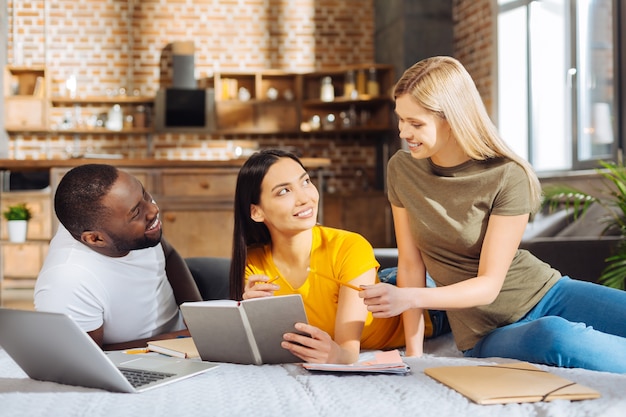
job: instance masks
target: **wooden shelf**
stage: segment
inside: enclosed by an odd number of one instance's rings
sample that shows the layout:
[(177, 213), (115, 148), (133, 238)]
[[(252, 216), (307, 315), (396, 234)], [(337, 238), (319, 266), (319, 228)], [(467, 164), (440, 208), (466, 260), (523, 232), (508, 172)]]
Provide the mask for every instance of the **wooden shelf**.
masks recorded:
[(34, 130), (39, 131), (46, 128), (47, 116), (47, 106), (46, 95), (48, 90), (46, 72), (45, 67), (7, 66), (4, 69), (4, 118), (6, 125), (6, 129), (19, 130)]
[(47, 130), (48, 133), (65, 134), (75, 134), (86, 135), (90, 134), (99, 135), (132, 134), (138, 135), (145, 134), (151, 134), (155, 131), (151, 128), (125, 128), (121, 130), (112, 130), (104, 128), (71, 128), (69, 129), (53, 129)]
[(0, 244), (2, 245), (6, 245), (21, 246), (26, 244), (30, 244), (47, 245), (49, 244), (50, 239), (27, 239), (26, 241), (22, 242), (13, 242), (7, 239), (0, 239)]
[[(392, 87), (393, 79), (393, 66), (375, 63), (323, 69), (304, 73), (276, 70), (265, 70), (245, 72), (226, 71), (198, 80), (199, 88), (215, 90), (215, 129), (204, 133), (233, 135), (266, 134), (289, 134), (378, 133), (392, 130), (393, 101), (388, 94)], [(105, 111), (107, 107), (117, 104), (121, 105), (124, 114), (132, 114), (134, 106), (145, 106), (149, 112), (154, 113), (156, 101), (155, 96), (120, 96), (48, 97), (36, 99), (25, 95), (26, 101), (7, 103), (15, 115), (4, 119), (17, 121), (4, 127), (11, 134), (23, 133), (68, 135), (148, 135), (161, 132), (151, 127), (126, 128), (118, 131), (97, 127), (51, 129), (52, 121), (63, 120), (70, 111), (95, 113)], [(376, 79), (379, 86), (380, 95), (373, 97), (366, 94), (367, 90), (359, 89), (357, 98), (343, 96), (345, 75), (352, 70), (362, 78), (371, 68), (376, 68)], [(12, 67), (11, 72), (29, 82), (35, 77), (45, 76), (45, 67)], [(338, 120), (332, 129), (307, 129), (307, 124), (316, 116), (323, 118), (333, 113)], [(321, 79), (326, 76), (331, 76), (335, 90), (335, 99), (330, 102), (320, 100)], [(349, 112), (355, 116), (353, 122), (342, 127), (340, 117), (347, 121), (344, 115)], [(247, 90), (248, 100), (238, 100), (240, 88)], [(175, 133), (193, 133), (193, 131), (180, 127)], [(41, 104), (40, 109), (35, 107), (35, 102)]]
[(111, 130), (104, 128), (83, 128), (61, 129), (35, 128), (25, 128), (14, 126), (6, 126), (5, 129), (8, 133), (15, 134), (27, 133), (36, 134), (79, 135), (87, 135), (91, 134), (96, 135), (113, 135), (117, 134), (134, 135), (142, 135), (153, 134), (154, 130), (151, 128), (141, 128), (123, 129), (119, 131)]
[(329, 102), (318, 99), (311, 99), (303, 101), (303, 106), (308, 107), (341, 107), (353, 104), (357, 105), (368, 104), (372, 104), (391, 103), (392, 99), (389, 97), (380, 96), (369, 98), (371, 97), (362, 95), (356, 99), (351, 99), (343, 97), (337, 97), (332, 101)]
[(8, 133), (13, 134), (21, 134), (25, 133), (38, 134), (47, 134), (51, 131), (46, 127), (31, 127), (25, 126), (23, 127), (21, 126), (5, 125), (5, 129)]
[(63, 106), (105, 104), (107, 105), (120, 104), (120, 105), (127, 104), (152, 104), (154, 101), (154, 97), (148, 96), (90, 96), (88, 97), (78, 97), (74, 98), (66, 97), (54, 97), (50, 100), (53, 105)]

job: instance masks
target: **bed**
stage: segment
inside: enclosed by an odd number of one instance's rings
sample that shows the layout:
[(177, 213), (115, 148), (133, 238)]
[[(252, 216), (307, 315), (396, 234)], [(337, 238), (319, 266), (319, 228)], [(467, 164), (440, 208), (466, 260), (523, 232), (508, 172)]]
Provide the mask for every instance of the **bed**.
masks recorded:
[(423, 358), (404, 358), (412, 369), (408, 375), (342, 374), (312, 373), (295, 364), (254, 366), (248, 365), (221, 364), (218, 368), (202, 375), (139, 394), (119, 394), (29, 379), (4, 351), (0, 349), (0, 416), (88, 416), (92, 417), (205, 415), (210, 416), (360, 416), (470, 416), (517, 417), (525, 416), (586, 417), (593, 416), (612, 417), (623, 416), (626, 408), (626, 375), (571, 369), (540, 367), (563, 377), (598, 390), (602, 395), (600, 399), (577, 401), (560, 400), (549, 402), (498, 405), (478, 405), (425, 375), (423, 371), (426, 367), (510, 362), (499, 358), (481, 360), (464, 358), (455, 348), (450, 334), (426, 341), (426, 352)]

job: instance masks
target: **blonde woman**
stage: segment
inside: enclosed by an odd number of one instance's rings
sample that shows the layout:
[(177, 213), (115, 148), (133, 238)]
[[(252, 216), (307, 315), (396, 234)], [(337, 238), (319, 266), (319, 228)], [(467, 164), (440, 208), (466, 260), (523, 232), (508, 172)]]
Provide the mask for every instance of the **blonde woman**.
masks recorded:
[[(371, 285), (359, 294), (375, 317), (381, 318), (402, 315), (405, 327), (407, 355), (422, 355), (423, 333), (422, 309), (446, 309), (457, 347), (468, 357), (504, 357), (563, 367), (576, 367), (622, 373), (626, 371), (626, 292), (564, 277), (556, 270), (519, 247), (530, 214), (540, 206), (541, 191), (538, 180), (528, 163), (513, 153), (502, 140), (487, 114), (471, 77), (458, 61), (450, 57), (432, 57), (419, 62), (407, 70), (395, 86), (394, 95), (401, 139), (405, 140), (409, 151), (399, 150), (388, 162), (388, 185), (399, 254), (398, 287), (386, 284)], [(437, 284), (436, 288), (425, 288), (426, 269)]]

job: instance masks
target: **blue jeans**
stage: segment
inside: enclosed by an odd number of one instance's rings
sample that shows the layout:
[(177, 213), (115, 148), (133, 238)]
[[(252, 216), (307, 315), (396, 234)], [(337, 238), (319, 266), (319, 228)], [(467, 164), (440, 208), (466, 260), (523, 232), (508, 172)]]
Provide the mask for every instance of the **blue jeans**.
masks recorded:
[(464, 352), (465, 357), (501, 357), (562, 367), (572, 367), (619, 373), (626, 373), (626, 291), (611, 288), (596, 284), (563, 277), (557, 282), (531, 311), (519, 321), (494, 330), (481, 339), (473, 348)]

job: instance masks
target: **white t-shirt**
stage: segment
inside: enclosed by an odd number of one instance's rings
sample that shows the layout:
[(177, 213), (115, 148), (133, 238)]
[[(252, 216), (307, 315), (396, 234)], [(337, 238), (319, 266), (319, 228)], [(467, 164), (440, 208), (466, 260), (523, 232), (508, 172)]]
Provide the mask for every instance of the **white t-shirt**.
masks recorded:
[(184, 329), (184, 323), (165, 271), (165, 258), (161, 243), (152, 248), (132, 251), (126, 256), (118, 258), (102, 255), (73, 238), (63, 226), (59, 225), (58, 231), (51, 242), (48, 254), (36, 283), (34, 298), (35, 310), (67, 313), (87, 332), (95, 330), (104, 324), (104, 344), (110, 344), (151, 337), (158, 334)]

